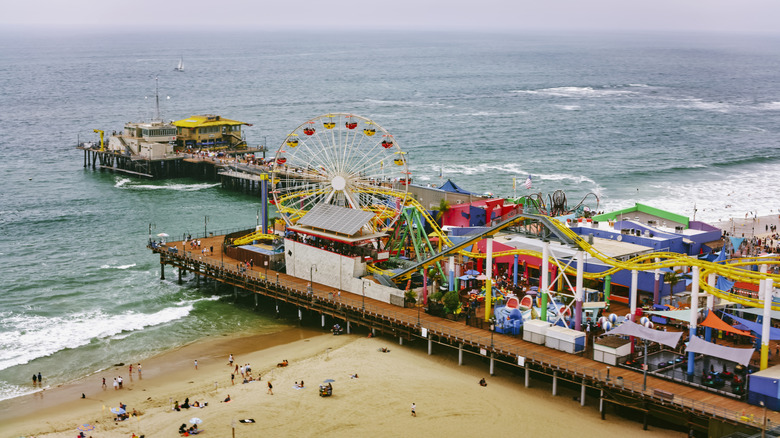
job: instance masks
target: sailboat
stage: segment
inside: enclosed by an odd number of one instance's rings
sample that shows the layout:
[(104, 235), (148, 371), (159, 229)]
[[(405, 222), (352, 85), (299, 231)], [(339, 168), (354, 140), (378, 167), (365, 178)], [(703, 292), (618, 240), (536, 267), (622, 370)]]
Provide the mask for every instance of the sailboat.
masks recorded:
[(183, 66), (183, 57), (180, 57), (180, 59), (178, 65), (174, 70), (175, 71), (183, 72), (184, 71)]

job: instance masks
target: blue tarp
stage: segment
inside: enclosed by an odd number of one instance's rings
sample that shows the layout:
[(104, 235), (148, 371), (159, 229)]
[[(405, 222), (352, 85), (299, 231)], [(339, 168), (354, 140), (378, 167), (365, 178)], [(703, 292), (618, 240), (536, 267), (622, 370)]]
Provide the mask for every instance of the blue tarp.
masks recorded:
[(448, 179), (446, 183), (443, 184), (439, 189), (449, 192), (470, 195), (479, 196), (478, 194), (464, 190)]
[[(733, 287), (735, 282), (727, 279), (721, 276), (717, 276), (716, 287), (721, 290), (726, 292), (731, 290)], [(716, 263), (726, 260), (728, 257), (726, 251), (725, 244), (718, 256), (714, 261)]]
[[(726, 315), (730, 317), (735, 321), (745, 327), (752, 332), (756, 334), (757, 337), (760, 337), (762, 332), (762, 324), (744, 319), (736, 316), (726, 312), (722, 312)], [(770, 327), (770, 340), (780, 340), (780, 328), (774, 328)]]

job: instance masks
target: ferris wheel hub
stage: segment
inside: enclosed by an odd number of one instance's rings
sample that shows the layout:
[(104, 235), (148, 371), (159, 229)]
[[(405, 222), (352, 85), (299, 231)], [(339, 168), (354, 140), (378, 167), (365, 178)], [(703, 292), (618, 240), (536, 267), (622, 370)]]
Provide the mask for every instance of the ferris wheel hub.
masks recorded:
[(346, 187), (346, 180), (343, 176), (339, 175), (336, 175), (331, 181), (331, 185), (334, 190), (339, 191), (343, 191)]

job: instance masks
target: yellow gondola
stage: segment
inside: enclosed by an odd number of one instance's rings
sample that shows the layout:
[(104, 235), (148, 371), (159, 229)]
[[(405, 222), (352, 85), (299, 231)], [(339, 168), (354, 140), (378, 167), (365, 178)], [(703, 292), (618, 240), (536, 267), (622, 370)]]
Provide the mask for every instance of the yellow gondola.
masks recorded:
[(402, 158), (398, 158), (394, 159), (394, 161), (395, 164), (400, 166), (404, 164), (404, 159)]
[(365, 135), (370, 136), (371, 136), (375, 135), (376, 131), (374, 128), (365, 128), (363, 131)]
[(288, 146), (293, 148), (295, 147), (299, 144), (299, 140), (294, 138), (292, 139), (288, 139), (286, 143)]
[(326, 129), (332, 129), (335, 127), (335, 123), (331, 121), (327, 122), (324, 122), (323, 125)]

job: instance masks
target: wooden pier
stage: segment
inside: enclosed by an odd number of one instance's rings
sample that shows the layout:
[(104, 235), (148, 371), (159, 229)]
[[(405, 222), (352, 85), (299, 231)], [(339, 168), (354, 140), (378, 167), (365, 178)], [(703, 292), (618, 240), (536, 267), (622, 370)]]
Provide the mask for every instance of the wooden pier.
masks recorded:
[(710, 436), (723, 436), (737, 432), (752, 434), (760, 433), (765, 416), (770, 426), (780, 426), (780, 413), (762, 409), (733, 398), (649, 375), (644, 390), (641, 373), (620, 367), (610, 367), (579, 354), (571, 354), (525, 341), (521, 339), (426, 314), (420, 307), (404, 308), (306, 281), (260, 266), (248, 268), (244, 262), (226, 256), (221, 249), (226, 236), (202, 236), (200, 249), (185, 248), (183, 242), (171, 242), (166, 245), (149, 245), (149, 249), (160, 256), (161, 279), (165, 278), (165, 265), (177, 268), (180, 283), (184, 272), (194, 273), (198, 279), (207, 278), (220, 283), (254, 294), (256, 306), (260, 297), (274, 302), (278, 313), (280, 306), (295, 307), (299, 318), (318, 316), (324, 329), (337, 321), (349, 333), (357, 325), (377, 335), (394, 337), (401, 344), (409, 340), (427, 341), (428, 353), (433, 354), (434, 345), (457, 349), (460, 364), (464, 353), (482, 356), (489, 361), (491, 375), (495, 365), (513, 368), (518, 375), (524, 376), (526, 386), (531, 385), (531, 378), (551, 380), (553, 396), (560, 382), (581, 389), (580, 402), (584, 405), (587, 396), (598, 398), (601, 415), (605, 419), (608, 404), (620, 413), (640, 419), (646, 429), (649, 418), (653, 417), (683, 429)]

